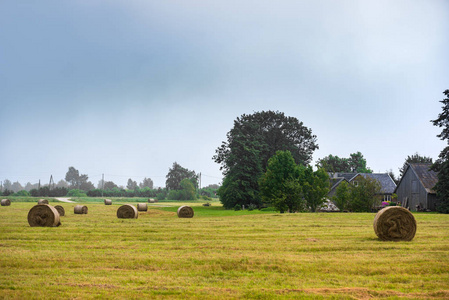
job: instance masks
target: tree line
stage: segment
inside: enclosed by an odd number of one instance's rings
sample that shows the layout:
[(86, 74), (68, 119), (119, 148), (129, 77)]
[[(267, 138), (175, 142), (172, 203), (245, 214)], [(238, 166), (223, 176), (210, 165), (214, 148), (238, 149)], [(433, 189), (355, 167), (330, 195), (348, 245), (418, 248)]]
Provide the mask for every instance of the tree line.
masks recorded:
[(198, 181), (198, 175), (192, 170), (188, 170), (175, 161), (166, 176), (166, 186), (163, 188), (154, 188), (153, 180), (150, 178), (145, 178), (139, 183), (129, 178), (127, 182), (126, 188), (119, 186), (112, 181), (104, 181), (100, 180), (96, 188), (90, 180), (87, 174), (81, 174), (74, 166), (69, 167), (64, 180), (62, 180), (56, 185), (52, 185), (48, 184), (43, 186), (27, 184), (30, 189), (26, 190), (17, 182), (13, 184), (9, 180), (5, 179), (1, 193), (4, 196), (15, 195), (13, 196), (56, 197), (66, 196), (75, 197), (80, 197), (84, 196), (95, 197), (154, 197), (160, 200), (166, 199), (173, 200), (194, 200), (200, 197), (204, 197), (208, 198), (215, 197), (219, 185), (210, 185), (199, 190)]

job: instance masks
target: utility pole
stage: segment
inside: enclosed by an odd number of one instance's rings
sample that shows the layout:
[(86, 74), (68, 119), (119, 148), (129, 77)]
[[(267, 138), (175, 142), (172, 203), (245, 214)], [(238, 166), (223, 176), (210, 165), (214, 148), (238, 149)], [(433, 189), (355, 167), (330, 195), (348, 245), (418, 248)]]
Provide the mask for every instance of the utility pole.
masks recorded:
[(40, 180), (39, 178), (38, 189), (39, 190), (41, 186)]
[(52, 175), (51, 175), (49, 183), (49, 190), (50, 190), (55, 187), (53, 186), (55, 185), (54, 182)]

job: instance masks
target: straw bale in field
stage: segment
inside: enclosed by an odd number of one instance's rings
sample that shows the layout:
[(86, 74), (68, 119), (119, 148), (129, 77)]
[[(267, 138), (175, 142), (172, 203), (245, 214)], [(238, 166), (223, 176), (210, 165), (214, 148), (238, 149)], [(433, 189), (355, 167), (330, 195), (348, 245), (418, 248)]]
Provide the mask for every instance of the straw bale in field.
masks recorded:
[(54, 207), (47, 204), (38, 204), (31, 208), (28, 214), (28, 222), (31, 227), (56, 227), (61, 225), (60, 220), (60, 216), (58, 212)]
[(127, 204), (120, 206), (117, 211), (117, 217), (120, 218), (124, 218), (129, 219), (127, 218), (133, 219), (133, 218), (137, 219), (138, 217), (138, 212), (136, 207), (132, 205), (128, 204)]
[(155, 203), (155, 200), (153, 199), (148, 199), (148, 203)]
[(49, 204), (49, 201), (45, 199), (39, 199), (38, 202), (38, 204)]
[(77, 214), (86, 214), (88, 213), (88, 209), (87, 206), (80, 205), (76, 205), (74, 208), (74, 213)]
[(2, 199), (1, 202), (1, 206), (10, 206), (11, 202), (9, 199)]
[(414, 237), (416, 232), (417, 226), (416, 221), (412, 213), (408, 210), (402, 207), (396, 206), (389, 206), (379, 211), (375, 217), (373, 227), (374, 225), (374, 230), (379, 239), (386, 241), (411, 241)]
[(65, 210), (62, 206), (58, 205), (57, 204), (54, 208), (56, 209), (61, 217), (64, 216), (65, 216)]
[(107, 205), (112, 205), (112, 200), (108, 199), (104, 199), (104, 204)]
[(146, 211), (148, 210), (148, 206), (147, 203), (138, 203), (137, 206), (137, 210), (140, 211)]
[(178, 208), (177, 213), (178, 217), (181, 218), (192, 218), (194, 216), (194, 212), (192, 208), (189, 206), (182, 206)]

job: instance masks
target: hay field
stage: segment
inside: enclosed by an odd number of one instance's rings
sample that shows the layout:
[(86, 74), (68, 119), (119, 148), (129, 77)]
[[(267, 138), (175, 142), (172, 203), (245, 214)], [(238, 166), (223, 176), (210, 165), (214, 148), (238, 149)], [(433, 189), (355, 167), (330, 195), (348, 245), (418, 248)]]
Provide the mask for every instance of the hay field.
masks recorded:
[(12, 202), (11, 206), (0, 208), (0, 299), (90, 299), (97, 298), (120, 299), (168, 298), (215, 299), (231, 298), (280, 299), (300, 298), (327, 299), (361, 299), (382, 298), (405, 299), (413, 298), (432, 299), (449, 299), (449, 215), (415, 213), (418, 228), (415, 238), (410, 242), (383, 242), (378, 240), (373, 229), (374, 214), (336, 214), (317, 213), (287, 214), (224, 211), (216, 207), (201, 207), (194, 203), (189, 204), (196, 210), (193, 219), (176, 218), (177, 203), (170, 203), (171, 207), (149, 207), (148, 212), (139, 212), (139, 219), (120, 219), (116, 218), (117, 204), (84, 203), (90, 209), (87, 215), (77, 215), (72, 211), (75, 204), (59, 203), (66, 210), (66, 216), (61, 217), (62, 226), (50, 228), (29, 227), (26, 214), (35, 203)]

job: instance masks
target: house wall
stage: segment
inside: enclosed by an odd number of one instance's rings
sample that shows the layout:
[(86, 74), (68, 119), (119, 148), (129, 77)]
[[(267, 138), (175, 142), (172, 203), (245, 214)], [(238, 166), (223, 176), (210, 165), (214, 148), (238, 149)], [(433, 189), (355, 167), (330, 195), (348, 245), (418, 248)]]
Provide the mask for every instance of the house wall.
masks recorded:
[[(414, 172), (410, 166), (404, 176), (397, 188), (396, 193), (398, 196), (398, 200), (403, 207), (408, 207), (411, 211), (416, 211), (416, 206), (419, 205), (423, 208), (428, 209), (435, 210), (435, 204), (428, 205), (431, 207), (427, 207), (427, 191), (422, 185), (419, 179)], [(408, 204), (406, 203), (406, 199), (408, 199)]]

